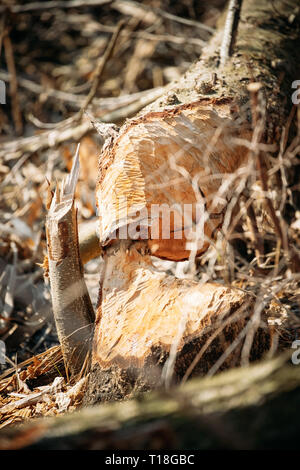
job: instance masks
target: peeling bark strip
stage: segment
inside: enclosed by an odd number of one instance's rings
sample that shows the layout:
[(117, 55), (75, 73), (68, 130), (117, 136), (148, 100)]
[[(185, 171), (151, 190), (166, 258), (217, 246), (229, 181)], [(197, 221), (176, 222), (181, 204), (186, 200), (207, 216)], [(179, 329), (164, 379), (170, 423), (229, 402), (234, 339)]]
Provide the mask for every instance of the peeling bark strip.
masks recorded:
[(66, 369), (74, 373), (79, 372), (89, 351), (94, 319), (94, 312), (83, 276), (83, 270), (79, 254), (76, 210), (74, 206), (74, 191), (77, 179), (78, 154), (74, 162), (70, 175), (61, 191), (57, 188), (48, 213), (46, 225), (49, 265), (49, 275), (50, 279), (53, 311), (60, 343), (62, 348)]
[[(253, 123), (247, 86), (252, 82), (262, 82), (266, 105), (266, 118), (265, 141), (276, 141), (289, 108), (286, 98), (290, 93), (296, 65), (300, 63), (299, 19), (298, 0), (276, 1), (244, 0), (235, 51), (223, 67), (219, 68), (223, 28), (218, 30), (201, 58), (166, 95), (145, 109), (138, 118), (128, 121), (104, 148), (100, 158), (97, 200), (100, 219), (99, 235), (104, 251), (105, 267), (101, 281), (93, 349), (92, 369), (87, 402), (123, 398), (135, 391), (148, 389), (161, 383), (161, 377), (167, 384), (174, 373), (175, 379), (188, 376), (196, 356), (198, 360), (194, 373), (206, 373), (216, 363), (222, 367), (236, 365), (242, 340), (250, 324), (248, 320), (252, 314), (251, 303), (246, 295), (238, 290), (211, 283), (204, 285), (181, 281), (156, 271), (151, 265), (150, 255), (176, 260), (187, 259), (191, 253), (186, 244), (187, 239), (164, 239), (160, 218), (151, 218), (151, 207), (154, 203), (167, 205), (202, 202), (205, 216), (199, 221), (192, 210), (191, 216), (193, 224), (202, 223), (204, 235), (196, 251), (199, 255), (206, 249), (222, 223), (222, 216), (242, 174), (242, 170), (248, 159), (248, 147)], [(118, 240), (118, 233), (136, 223), (139, 210), (142, 215), (143, 209), (147, 209), (147, 218), (138, 220), (147, 230), (156, 225), (158, 230), (157, 239), (151, 239), (148, 232), (145, 241)], [(251, 359), (258, 358), (269, 346), (269, 331), (258, 330), (250, 355)], [(172, 223), (171, 234), (184, 230), (185, 226)], [(231, 344), (230, 355), (223, 354)]]

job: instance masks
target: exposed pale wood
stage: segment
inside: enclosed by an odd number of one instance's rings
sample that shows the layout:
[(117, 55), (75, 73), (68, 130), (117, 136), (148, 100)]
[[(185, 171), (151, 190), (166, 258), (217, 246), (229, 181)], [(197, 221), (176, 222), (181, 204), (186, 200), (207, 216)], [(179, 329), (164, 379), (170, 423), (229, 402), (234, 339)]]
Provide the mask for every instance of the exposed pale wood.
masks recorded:
[[(299, 62), (299, 33), (297, 16), (291, 21), (292, 15), (296, 14), (297, 0), (278, 1), (276, 22), (272, 3), (255, 0), (244, 0), (235, 51), (223, 67), (219, 68), (224, 20), (201, 58), (164, 96), (148, 107), (137, 118), (127, 122), (103, 149), (100, 159), (97, 201), (100, 218), (99, 236), (104, 252), (105, 267), (100, 283), (99, 306), (97, 311), (91, 376), (87, 402), (124, 398), (136, 390), (148, 389), (164, 381), (168, 383), (172, 374), (175, 380), (184, 375), (198, 352), (205, 349), (205, 341), (215, 333), (214, 338), (193, 373), (205, 374), (218, 360), (230, 344), (239, 345), (238, 339), (243, 337), (245, 325), (252, 313), (251, 302), (243, 292), (211, 283), (203, 286), (192, 282), (182, 282), (155, 271), (151, 265), (150, 255), (178, 261), (188, 258), (193, 250), (199, 255), (205, 251), (223, 223), (224, 213), (248, 162), (253, 164), (251, 171), (256, 171), (249, 143), (256, 121), (249, 97), (248, 84), (253, 81), (262, 83), (261, 94), (264, 98), (266, 110), (265, 131), (255, 145), (277, 139), (289, 107), (286, 100), (295, 71), (292, 65)], [(162, 217), (152, 217), (151, 207), (164, 204), (169, 207), (175, 204), (192, 204), (189, 221), (191, 226), (199, 224), (201, 229), (196, 248), (187, 244), (188, 236), (176, 239), (175, 235), (187, 228), (179, 217), (171, 221), (171, 237), (167, 240), (161, 226)], [(254, 340), (250, 359), (260, 357), (269, 346), (269, 331), (257, 331), (258, 337)], [(140, 242), (128, 243), (121, 240), (128, 229), (133, 229), (140, 224)], [(235, 365), (239, 355), (238, 346), (228, 357), (223, 366)], [(284, 62), (285, 76), (278, 73), (278, 55)], [(197, 219), (195, 205), (200, 202), (205, 209)], [(158, 228), (158, 235), (151, 238), (151, 227)]]
[(97, 233), (98, 220), (82, 224), (79, 227), (79, 249), (81, 261), (83, 265), (92, 259), (101, 256), (102, 252), (99, 240)]
[[(224, 29), (219, 28), (200, 60), (161, 98), (143, 110), (140, 117), (127, 122), (111, 145), (105, 148), (100, 159), (100, 175), (97, 193), (97, 198), (100, 217), (100, 242), (105, 245), (115, 236), (115, 230), (136, 222), (140, 212), (146, 232), (145, 238), (152, 239), (147, 226), (161, 226), (161, 218), (154, 218), (148, 213), (152, 204), (194, 204), (201, 195), (205, 201), (207, 218), (198, 249), (198, 255), (206, 249), (222, 223), (224, 210), (231, 195), (229, 190), (234, 191), (237, 180), (232, 181), (225, 196), (216, 201), (215, 197), (226, 177), (245, 164), (249, 154), (248, 148), (239, 141), (239, 146), (233, 138), (250, 140), (251, 108), (247, 86), (252, 81), (261, 82), (266, 104), (266, 127), (262, 140), (268, 141), (277, 139), (291, 104), (284, 98), (291, 93), (291, 84), (296, 71), (294, 64), (299, 63), (299, 36), (297, 0), (277, 1), (275, 10), (282, 14), (274, 19), (275, 12), (271, 2), (246, 0), (243, 4), (235, 51), (223, 67), (219, 68), (221, 43)], [(185, 238), (166, 241), (160, 228), (158, 239), (149, 241), (149, 245), (155, 248), (155, 256), (176, 260), (186, 259), (190, 252), (185, 249)], [(171, 227), (171, 231), (180, 232), (183, 227), (180, 220)], [(192, 223), (198, 223), (192, 208)], [(144, 209), (148, 211), (145, 221)], [(292, 14), (297, 16), (291, 22)]]
[(53, 311), (58, 335), (62, 350), (66, 369), (73, 374), (79, 372), (85, 360), (90, 348), (90, 344), (93, 327), (94, 313), (84, 279), (82, 265), (79, 254), (76, 210), (74, 206), (74, 193), (79, 171), (78, 151), (71, 172), (61, 190), (57, 188), (48, 213), (46, 223), (46, 228), (48, 252), (49, 276), (50, 280)]
[(78, 114), (78, 120), (81, 120), (90, 103), (91, 103), (95, 96), (100, 83), (100, 81), (104, 72), (108, 62), (112, 55), (118, 38), (120, 33), (124, 26), (124, 21), (121, 20), (118, 25), (112, 37), (107, 46), (102, 58), (98, 63), (97, 67), (94, 74), (93, 81), (90, 91), (85, 100), (81, 109)]
[[(172, 110), (149, 114), (131, 122), (123, 128), (112, 146), (107, 148), (102, 154), (100, 162), (100, 181), (97, 192), (97, 196), (100, 218), (100, 242), (104, 245), (110, 242), (116, 230), (125, 229), (124, 225), (134, 227), (140, 219), (144, 227), (142, 238), (151, 238), (149, 244), (155, 256), (179, 261), (188, 258), (190, 250), (185, 248), (188, 234), (184, 233), (189, 227), (195, 230), (194, 224), (202, 224), (196, 213), (196, 203), (205, 205), (208, 221), (204, 226), (204, 236), (200, 237), (197, 250), (199, 255), (207, 249), (209, 242), (223, 222), (224, 210), (238, 180), (236, 178), (225, 193), (214, 198), (222, 183), (222, 175), (233, 173), (245, 161), (247, 153), (244, 148), (233, 143), (231, 137), (250, 137), (248, 126), (234, 123), (231, 117), (231, 104), (227, 99), (205, 99), (190, 105), (180, 106)], [(165, 210), (173, 209), (176, 214), (170, 225), (171, 236), (169, 240), (163, 230), (161, 213), (156, 217), (154, 205), (161, 206), (165, 205)], [(185, 211), (187, 218), (183, 225), (181, 211)], [(217, 133), (218, 139), (214, 142)]]
[[(163, 384), (168, 387), (173, 383), (182, 379), (193, 362), (188, 375), (205, 375), (240, 333), (242, 338), (253, 312), (253, 299), (243, 291), (215, 283), (203, 283), (177, 279), (163, 272), (158, 272), (152, 265), (150, 252), (145, 242), (134, 242), (131, 246), (129, 241), (123, 241), (121, 245), (108, 248), (103, 254), (104, 266), (100, 283), (99, 304), (96, 316), (92, 361), (88, 389), (85, 399), (86, 404), (129, 397), (136, 392), (156, 388)], [(269, 348), (269, 338), (268, 327), (264, 330), (259, 327), (250, 352), (251, 359), (259, 357), (261, 353)], [(221, 370), (240, 363), (240, 344), (231, 351), (220, 366)], [(202, 356), (196, 357), (199, 352)]]
[[(240, 305), (244, 302), (246, 312), (248, 295), (237, 289), (232, 289), (220, 284), (195, 282), (188, 280), (180, 280), (163, 272), (158, 272), (152, 265), (150, 256), (144, 252), (144, 246), (134, 246), (128, 250), (125, 243), (118, 249), (111, 248), (104, 257), (105, 265), (101, 290), (101, 306), (99, 310), (101, 320), (96, 327), (94, 339), (94, 360), (103, 367), (107, 368), (114, 364), (118, 364), (121, 368), (132, 367), (142, 368), (147, 362), (155, 349), (161, 349), (162, 354), (169, 353), (173, 343), (178, 336), (177, 352), (182, 350), (184, 346), (201, 336), (211, 325), (222, 321)], [(241, 313), (236, 322), (244, 324), (245, 315)]]

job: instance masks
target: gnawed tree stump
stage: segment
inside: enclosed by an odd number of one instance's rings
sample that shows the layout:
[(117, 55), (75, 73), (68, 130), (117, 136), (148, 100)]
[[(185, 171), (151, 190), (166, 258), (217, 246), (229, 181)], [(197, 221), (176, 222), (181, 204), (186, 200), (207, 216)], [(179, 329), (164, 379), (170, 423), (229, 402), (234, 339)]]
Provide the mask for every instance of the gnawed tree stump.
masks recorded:
[[(179, 261), (204, 252), (222, 225), (228, 203), (236, 191), (244, 167), (255, 171), (257, 163), (249, 150), (250, 130), (255, 128), (252, 143), (270, 142), (279, 136), (288, 108), (286, 101), (295, 70), (293, 66), (299, 62), (299, 15), (297, 0), (277, 1), (275, 11), (272, 2), (249, 0), (243, 4), (235, 53), (221, 69), (219, 65), (219, 52), (223, 31), (219, 29), (203, 56), (165, 96), (146, 109), (141, 116), (126, 123), (117, 135), (112, 135), (102, 151), (99, 163), (100, 174), (97, 192), (97, 200), (100, 218), (99, 233), (105, 264), (100, 284), (99, 305), (97, 310), (91, 374), (87, 402), (128, 397), (135, 390), (144, 390), (169, 380), (174, 370), (174, 379), (184, 377), (199, 351), (201, 359), (193, 373), (205, 373), (222, 356), (222, 366), (235, 364), (238, 348), (232, 349), (227, 358), (225, 351), (232, 341), (244, 335), (246, 323), (252, 313), (251, 303), (247, 295), (238, 290), (211, 283), (204, 285), (180, 281), (155, 271), (151, 264), (150, 255)], [(264, 331), (261, 338), (256, 337), (253, 344), (253, 358), (258, 357), (269, 347), (269, 337)], [(169, 223), (170, 236), (164, 232), (162, 212), (152, 213), (153, 205), (163, 206), (175, 214)], [(252, 104), (247, 86), (250, 82), (260, 82), (264, 88), (252, 94)], [(188, 207), (186, 218), (182, 217), (182, 206)], [(279, 72), (284, 63), (284, 74)], [(206, 341), (211, 338), (205, 351)], [(138, 240), (132, 243), (128, 239)]]
[[(201, 283), (188, 280), (181, 280), (153, 268), (150, 255), (144, 242), (136, 242), (130, 247), (130, 242), (124, 241), (117, 247), (111, 246), (104, 255), (105, 266), (100, 294), (101, 302), (98, 310), (94, 336), (93, 363), (89, 385), (89, 390), (85, 403), (129, 397), (138, 391), (144, 391), (182, 379), (195, 358), (195, 362), (188, 375), (204, 375), (230, 345), (247, 324), (252, 313), (252, 298), (240, 290), (213, 283)], [(267, 333), (260, 329), (253, 347), (254, 357), (260, 347), (263, 351), (269, 346)], [(220, 369), (237, 365), (241, 348), (236, 348), (221, 364)]]
[[(235, 53), (221, 69), (219, 65), (219, 51), (223, 33), (220, 27), (202, 58), (167, 95), (146, 109), (141, 116), (125, 124), (117, 135), (113, 134), (102, 151), (99, 163), (100, 174), (97, 192), (97, 200), (100, 219), (99, 234), (104, 253), (105, 266), (100, 283), (99, 305), (96, 318), (90, 386), (87, 401), (118, 399), (129, 395), (134, 390), (143, 390), (169, 380), (173, 371), (175, 380), (184, 377), (199, 352), (201, 360), (194, 368), (193, 373), (206, 373), (219, 358), (224, 356), (222, 367), (235, 363), (239, 348), (233, 349), (227, 358), (225, 352), (230, 342), (242, 335), (252, 311), (250, 298), (240, 291), (211, 283), (203, 285), (187, 281), (180, 281), (157, 271), (152, 267), (150, 255), (179, 261), (204, 252), (222, 225), (226, 208), (239, 183), (239, 172), (253, 156), (242, 142), (251, 140), (251, 126), (264, 125), (256, 134), (255, 144), (269, 141), (279, 134), (287, 108), (284, 101), (293, 77), (292, 63), (296, 63), (299, 52), (294, 40), (299, 40), (299, 28), (295, 0), (276, 3), (276, 22), (272, 3), (248, 0), (243, 5)], [(247, 86), (251, 81), (262, 83), (264, 90), (252, 97), (260, 100), (260, 110), (250, 101)], [(168, 228), (170, 234), (164, 233), (163, 210), (152, 214), (154, 204), (173, 213)], [(254, 358), (269, 346), (268, 334), (253, 343)], [(284, 76), (280, 75), (276, 66), (278, 55), (286, 64)], [(259, 117), (265, 110), (266, 116), (258, 123)], [(188, 213), (183, 217), (184, 207), (188, 207)], [(196, 228), (196, 232), (190, 237), (190, 231)], [(139, 240), (132, 243), (125, 238)], [(206, 349), (205, 342), (212, 337)]]

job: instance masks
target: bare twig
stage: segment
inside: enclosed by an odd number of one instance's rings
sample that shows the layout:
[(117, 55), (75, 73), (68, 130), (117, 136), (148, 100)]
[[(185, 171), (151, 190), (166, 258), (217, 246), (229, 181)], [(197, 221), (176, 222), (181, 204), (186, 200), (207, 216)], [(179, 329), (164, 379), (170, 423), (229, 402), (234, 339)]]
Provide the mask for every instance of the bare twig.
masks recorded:
[[(260, 181), (263, 195), (269, 215), (274, 225), (275, 231), (281, 241), (282, 246), (285, 252), (286, 257), (288, 258), (289, 243), (288, 240), (286, 227), (283, 227), (284, 222), (278, 218), (270, 196), (269, 195), (268, 173), (265, 165), (264, 156), (259, 147), (258, 147), (252, 151), (255, 160)], [(266, 118), (265, 113), (265, 105), (261, 89), (261, 83), (252, 83), (247, 86), (251, 96), (251, 106), (253, 118), (254, 131), (253, 132), (253, 143), (257, 142), (259, 144), (262, 138), (265, 127), (265, 122)]]
[(286, 227), (282, 227), (283, 221), (278, 218), (271, 199), (269, 195), (268, 180), (267, 171), (266, 171), (263, 157), (259, 152), (257, 161), (258, 171), (263, 191), (263, 194), (266, 202), (266, 206), (275, 228), (276, 233), (280, 238), (283, 248), (287, 257), (288, 257), (289, 245)]
[(61, 1), (59, 0), (55, 1), (36, 2), (32, 2), (27, 4), (21, 5), (2, 5), (0, 8), (0, 13), (8, 9), (14, 13), (21, 13), (35, 11), (40, 11), (58, 8), (64, 9), (84, 7), (95, 6), (100, 6), (111, 2), (113, 0), (75, 0)]
[[(168, 19), (184, 24), (188, 26), (195, 27), (211, 34), (214, 33), (214, 29), (207, 25), (194, 20), (183, 18), (170, 13), (165, 11), (160, 8), (151, 7), (134, 1), (115, 0), (110, 7), (119, 11), (124, 14), (135, 16), (139, 18), (145, 17), (145, 14), (151, 13), (151, 17), (149, 16), (150, 20), (155, 20), (155, 14)], [(156, 20), (158, 19), (156, 16)]]
[(215, 30), (211, 27), (205, 24), (198, 21), (193, 20), (180, 17), (176, 15), (171, 14), (159, 8), (156, 8), (155, 11), (161, 15), (161, 16), (166, 18), (189, 26), (199, 28), (197, 29), (203, 30), (211, 34), (213, 34)]
[(228, 11), (225, 24), (223, 40), (221, 45), (220, 54), (220, 65), (224, 66), (227, 60), (232, 54), (236, 39), (241, 8), (242, 4), (242, 0), (230, 0)]
[(84, 113), (88, 106), (92, 101), (96, 93), (101, 79), (108, 61), (112, 55), (118, 38), (121, 31), (125, 24), (123, 20), (121, 20), (118, 25), (107, 47), (103, 56), (97, 66), (94, 77), (92, 86), (88, 95), (81, 109), (78, 114), (78, 119), (81, 119)]
[(138, 32), (134, 32), (132, 33), (132, 37), (143, 38), (149, 40), (160, 41), (171, 42), (177, 44), (185, 44), (187, 43), (199, 46), (202, 48), (206, 45), (207, 45), (207, 41), (205, 41), (199, 38), (193, 38), (186, 36), (177, 36), (169, 34), (155, 34), (149, 33), (142, 31)]
[(10, 85), (10, 92), (12, 103), (12, 113), (16, 131), (18, 135), (21, 135), (23, 130), (22, 117), (20, 108), (19, 104), (18, 93), (18, 87), (16, 71), (12, 44), (10, 38), (8, 34), (6, 34), (3, 40), (7, 67), (11, 76)]
[(258, 264), (260, 267), (263, 261), (264, 253), (264, 247), (262, 239), (257, 224), (255, 213), (252, 204), (248, 204), (246, 209), (250, 227), (251, 234), (255, 248), (255, 250)]
[(7, 15), (3, 14), (0, 21), (0, 56), (1, 58), (2, 49), (3, 39), (5, 35), (5, 26), (6, 16)]
[[(147, 105), (149, 100), (157, 98), (165, 91), (165, 87), (157, 87), (155, 88), (130, 94), (123, 95), (116, 97), (107, 97), (98, 99), (94, 98), (92, 103), (97, 106), (97, 111), (101, 112), (102, 110), (106, 113), (116, 111), (116, 115), (119, 109), (126, 106), (137, 105), (141, 102), (140, 106), (144, 106), (144, 100)], [(18, 86), (25, 89), (35, 94), (39, 95), (43, 93), (52, 98), (69, 104), (75, 108), (81, 108), (86, 100), (86, 95), (67, 92), (53, 88), (47, 88), (37, 83), (27, 79), (22, 78), (18, 78)], [(0, 70), (0, 79), (6, 82), (10, 82), (11, 78), (11, 75), (3, 70)], [(57, 123), (42, 123), (37, 121), (37, 127), (53, 128), (57, 126)]]
[(59, 125), (54, 129), (35, 136), (23, 138), (3, 144), (0, 149), (0, 156), (6, 161), (17, 159), (21, 157), (23, 158), (37, 151), (47, 148), (55, 147), (57, 145), (70, 139), (74, 139), (78, 141), (88, 130), (92, 129), (90, 122), (85, 121), (76, 126), (70, 126), (66, 128), (63, 128)]

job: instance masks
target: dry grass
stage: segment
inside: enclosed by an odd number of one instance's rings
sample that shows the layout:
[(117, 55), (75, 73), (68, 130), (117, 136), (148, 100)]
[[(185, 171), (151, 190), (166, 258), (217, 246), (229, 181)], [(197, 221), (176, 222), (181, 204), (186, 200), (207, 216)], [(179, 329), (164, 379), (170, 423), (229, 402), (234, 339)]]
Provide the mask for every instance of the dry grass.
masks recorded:
[[(37, 416), (55, 414), (76, 408), (81, 402), (83, 388), (61, 381), (58, 389), (54, 387), (42, 393), (42, 386), (52, 384), (55, 377), (63, 376), (62, 359), (51, 312), (49, 289), (41, 268), (46, 250), (44, 224), (49, 190), (47, 181), (61, 180), (68, 170), (77, 141), (81, 141), (81, 178), (76, 195), (81, 222), (92, 219), (95, 214), (95, 170), (102, 143), (87, 120), (74, 127), (69, 119), (74, 110), (80, 109), (91, 86), (95, 64), (105, 48), (119, 13), (112, 14), (108, 7), (102, 24), (96, 21), (93, 11), (75, 10), (72, 16), (59, 12), (44, 18), (36, 37), (30, 32), (34, 19), (29, 13), (20, 15), (28, 38), (24, 51), (9, 16), (7, 20), (13, 47), (6, 43), (7, 70), (0, 70), (0, 79), (17, 81), (19, 88), (13, 87), (14, 98), (7, 105), (12, 111), (0, 110), (1, 135), (0, 140), (0, 308), (0, 339), (5, 341), (8, 360), (0, 377), (0, 409), (2, 426)], [(248, 164), (222, 184), (218, 197), (222, 197), (233, 180), (238, 182), (234, 196), (228, 206), (222, 230), (216, 240), (210, 240), (211, 248), (200, 258), (181, 263), (154, 261), (159, 269), (169, 270), (175, 276), (218, 281), (249, 292), (254, 300), (253, 314), (246, 327), (210, 370), (209, 375), (215, 374), (232, 351), (240, 347), (240, 364), (248, 365), (254, 334), (261, 325), (273, 332), (269, 355), (273, 356), (278, 349), (289, 348), (300, 332), (299, 280), (300, 254), (300, 192), (299, 177), (300, 115), (293, 111), (278, 141), (262, 145), (260, 138), (265, 127), (263, 105), (260, 101), (258, 111), (260, 116), (253, 131), (253, 140), (240, 142), (249, 150)], [(210, 34), (198, 35), (199, 25), (183, 25), (156, 14), (155, 21), (139, 16), (137, 12), (128, 18), (127, 31), (105, 76), (101, 88), (101, 99), (96, 97), (90, 110), (98, 118), (119, 123), (159, 95), (170, 80), (179, 76), (201, 52), (202, 42)], [(54, 49), (54, 28), (65, 30), (67, 51), (60, 42), (59, 59), (49, 58), (43, 62), (41, 50), (36, 58), (30, 56), (32, 42), (40, 40), (47, 30), (46, 46)], [(88, 285), (95, 305), (97, 297), (99, 265), (98, 260), (86, 266)], [(207, 25), (213, 25), (218, 14), (217, 8), (202, 13)], [(185, 381), (205, 350), (205, 345), (186, 374)], [(83, 31), (82, 44), (73, 37), (79, 27)], [(178, 38), (190, 38), (183, 52)], [(23, 136), (17, 138), (20, 127), (20, 115), (24, 126)], [(15, 405), (19, 400), (27, 397), (23, 405)], [(225, 325), (220, 325), (215, 334), (220, 334)], [(208, 175), (198, 175), (198, 183), (204, 178)], [(33, 80), (36, 74), (39, 78), (39, 84)], [(64, 120), (57, 124), (57, 116)], [(18, 63), (15, 73), (13, 63)]]

